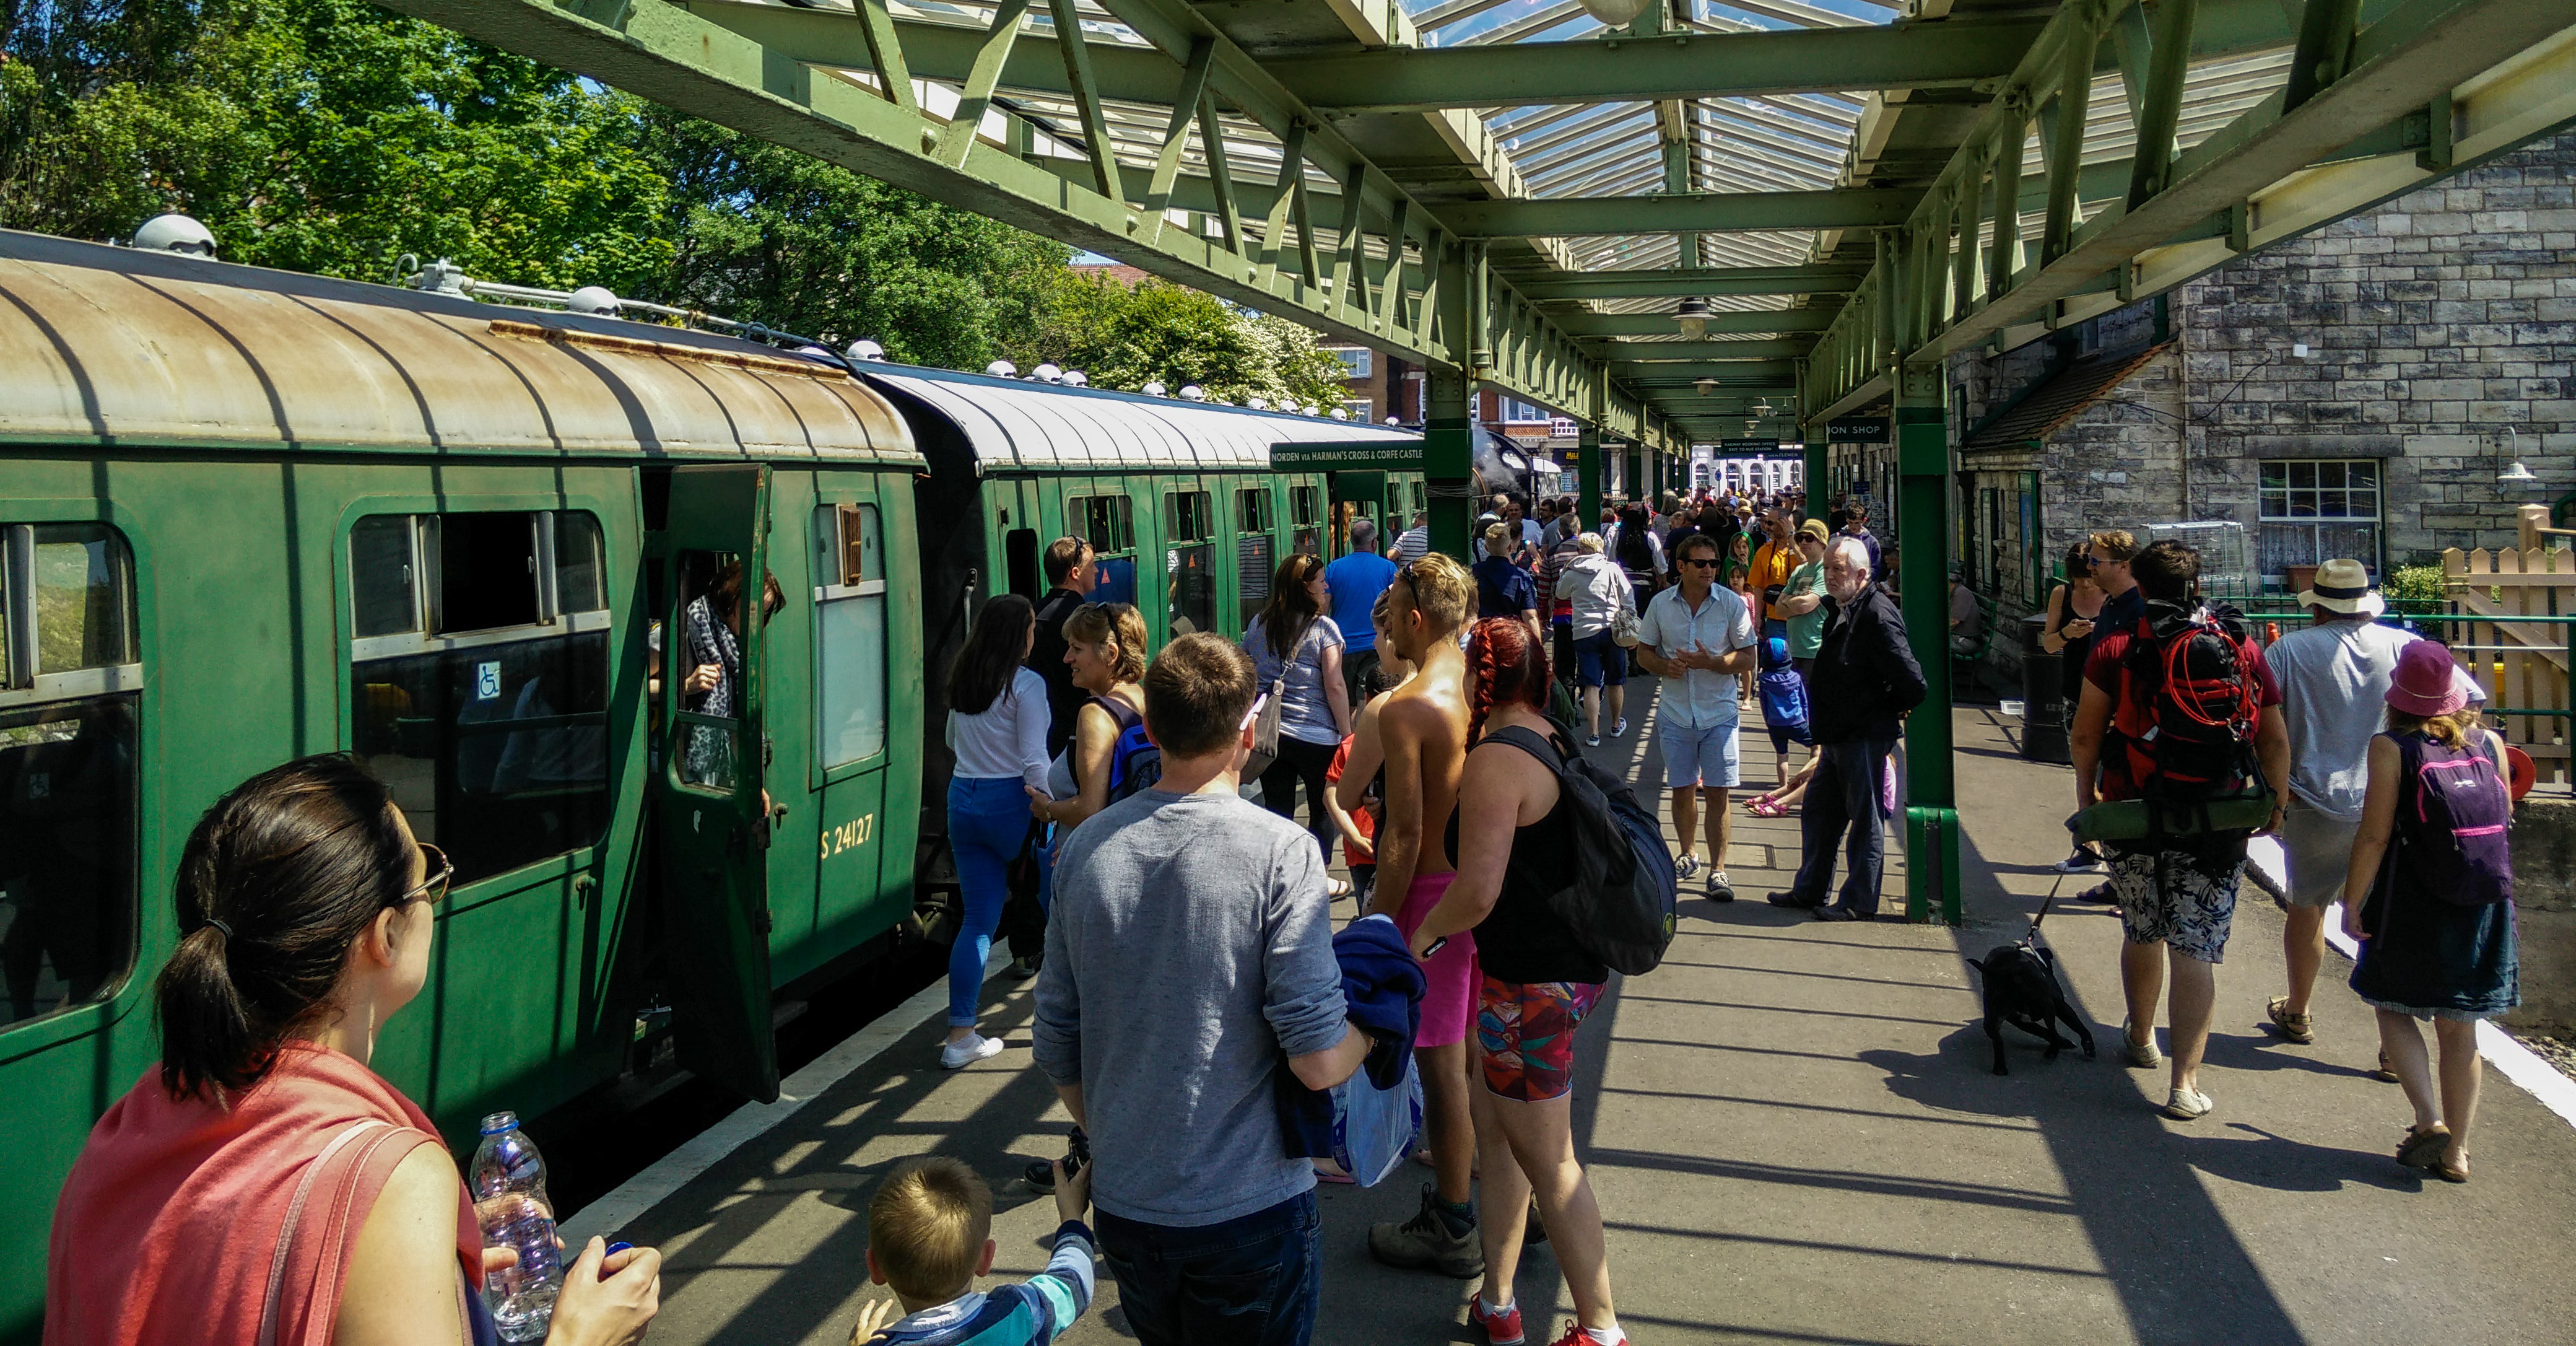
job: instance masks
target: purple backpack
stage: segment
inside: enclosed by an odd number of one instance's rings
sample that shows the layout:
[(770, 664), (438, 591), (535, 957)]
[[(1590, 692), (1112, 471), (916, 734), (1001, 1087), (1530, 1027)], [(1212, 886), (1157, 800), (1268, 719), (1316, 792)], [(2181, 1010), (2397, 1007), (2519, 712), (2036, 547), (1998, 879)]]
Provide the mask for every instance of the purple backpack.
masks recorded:
[(2512, 900), (2512, 882), (2508, 834), (2513, 804), (2482, 731), (2463, 748), (2451, 748), (2418, 733), (2394, 737), (2401, 751), (2403, 777), (2396, 828), (2400, 865), (2411, 882), (2446, 904), (2474, 907)]

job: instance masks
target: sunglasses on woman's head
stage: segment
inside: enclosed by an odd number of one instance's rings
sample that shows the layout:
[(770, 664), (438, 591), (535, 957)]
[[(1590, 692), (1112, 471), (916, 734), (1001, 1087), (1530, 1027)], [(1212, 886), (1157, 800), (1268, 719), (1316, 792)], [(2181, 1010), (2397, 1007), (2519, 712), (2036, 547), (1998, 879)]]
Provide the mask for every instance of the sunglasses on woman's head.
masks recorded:
[(395, 906), (406, 906), (415, 901), (439, 902), (448, 893), (454, 874), (454, 867), (442, 850), (433, 844), (421, 841), (417, 846), (423, 857), (427, 878), (420, 884), (404, 893)]

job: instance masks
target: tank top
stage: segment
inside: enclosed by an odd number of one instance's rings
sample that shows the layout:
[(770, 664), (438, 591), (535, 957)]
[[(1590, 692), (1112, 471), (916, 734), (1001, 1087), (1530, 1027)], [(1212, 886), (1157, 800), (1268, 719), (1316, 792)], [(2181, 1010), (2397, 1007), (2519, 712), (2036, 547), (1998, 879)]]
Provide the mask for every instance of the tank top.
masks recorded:
[[(1100, 706), (1113, 720), (1113, 747), (1112, 762), (1115, 762), (1115, 738), (1142, 721), (1142, 715), (1126, 702), (1116, 697), (1096, 694), (1089, 697), (1087, 704)], [(1070, 768), (1078, 791), (1080, 785), (1078, 763)]]
[[(2063, 667), (2074, 672), (2065, 680), (2066, 697), (2069, 701), (2080, 699), (2083, 670), (2099, 625), (2100, 612), (2088, 619), (2076, 610), (2073, 591), (2069, 585), (2066, 599), (2051, 633), (2058, 634), (2064, 643), (2060, 656)], [(2062, 629), (2071, 620), (2092, 620), (2096, 623), (2095, 630), (2078, 637), (2065, 636)]]
[[(1576, 945), (1571, 928), (1556, 914), (1548, 898), (1574, 882), (1573, 833), (1565, 794), (1560, 788), (1556, 802), (1537, 823), (1516, 827), (1501, 889), (1494, 907), (1474, 931), (1482, 973), (1500, 982), (1519, 984), (1554, 982), (1600, 983), (1607, 980), (1609, 968)], [(1526, 752), (1553, 771), (1558, 765), (1545, 740), (1530, 730), (1508, 727), (1490, 732), (1487, 739)], [(1459, 813), (1453, 809), (1445, 831), (1451, 856), (1459, 852)]]

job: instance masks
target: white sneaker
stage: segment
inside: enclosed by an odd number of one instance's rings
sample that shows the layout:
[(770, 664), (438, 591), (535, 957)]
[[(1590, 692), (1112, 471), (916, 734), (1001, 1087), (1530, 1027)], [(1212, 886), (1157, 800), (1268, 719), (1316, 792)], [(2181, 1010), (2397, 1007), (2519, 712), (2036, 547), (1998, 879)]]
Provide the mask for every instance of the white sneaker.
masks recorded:
[(1688, 882), (1699, 870), (1699, 862), (1695, 855), (1685, 854), (1676, 861), (1675, 868), (1677, 882)]
[(1610, 733), (1611, 738), (1623, 738), (1628, 726), (1628, 721), (1622, 716), (1616, 719)]
[(967, 1038), (944, 1044), (940, 1054), (940, 1064), (945, 1069), (955, 1070), (1000, 1054), (1005, 1047), (1001, 1040), (971, 1033)]
[(1598, 748), (1601, 744), (1601, 739), (1598, 734), (1588, 735), (1586, 741), (1586, 747)]

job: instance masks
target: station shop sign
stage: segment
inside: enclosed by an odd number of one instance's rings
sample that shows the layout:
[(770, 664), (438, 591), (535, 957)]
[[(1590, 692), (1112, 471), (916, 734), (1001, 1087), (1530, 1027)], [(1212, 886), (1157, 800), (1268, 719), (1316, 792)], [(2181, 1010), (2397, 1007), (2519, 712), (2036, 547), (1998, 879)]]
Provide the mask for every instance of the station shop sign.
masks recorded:
[(1890, 442), (1891, 421), (1884, 417), (1838, 418), (1827, 422), (1827, 438), (1830, 443), (1882, 444)]

